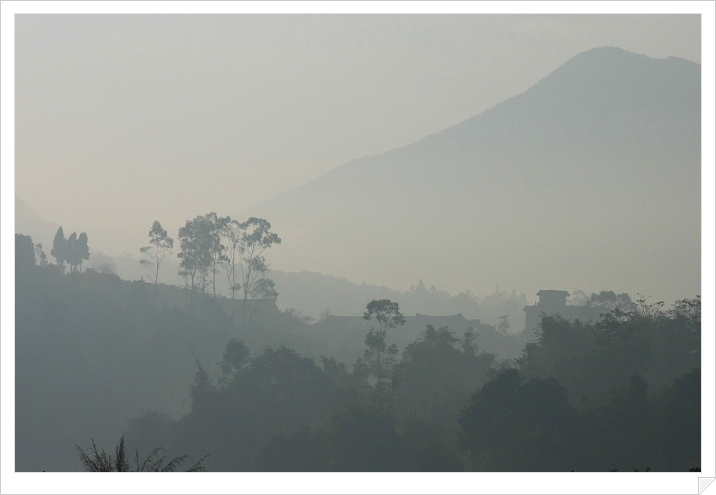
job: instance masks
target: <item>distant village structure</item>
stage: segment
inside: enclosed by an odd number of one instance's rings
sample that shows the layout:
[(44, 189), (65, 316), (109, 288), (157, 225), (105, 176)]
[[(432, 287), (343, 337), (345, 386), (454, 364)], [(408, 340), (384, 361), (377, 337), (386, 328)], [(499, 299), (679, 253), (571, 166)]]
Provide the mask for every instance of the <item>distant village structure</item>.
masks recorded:
[(540, 290), (537, 294), (540, 300), (531, 306), (525, 306), (524, 310), (526, 314), (525, 327), (525, 334), (533, 333), (539, 326), (542, 313), (548, 316), (556, 315), (557, 314), (566, 319), (573, 320), (579, 319), (582, 322), (595, 321), (599, 319), (601, 313), (605, 312), (604, 308), (593, 306), (577, 306), (567, 305), (566, 300), (570, 295), (569, 292), (562, 290)]

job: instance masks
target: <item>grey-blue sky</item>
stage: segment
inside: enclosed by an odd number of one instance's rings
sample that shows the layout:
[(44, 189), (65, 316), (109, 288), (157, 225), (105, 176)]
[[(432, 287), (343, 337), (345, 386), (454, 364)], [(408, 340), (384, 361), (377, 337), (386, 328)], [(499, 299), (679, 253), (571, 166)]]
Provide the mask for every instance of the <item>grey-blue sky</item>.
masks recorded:
[(699, 16), (671, 15), (581, 15), (499, 16), (487, 15), (333, 16), (246, 16), (20, 15), (16, 21), (16, 193), (46, 219), (89, 234), (93, 246), (108, 253), (136, 252), (155, 218), (174, 234), (187, 218), (210, 211), (235, 215), (288, 189), (304, 183), (349, 160), (403, 146), (459, 122), (529, 88), (577, 53), (599, 46), (616, 46), (652, 57), (676, 56), (700, 62)]

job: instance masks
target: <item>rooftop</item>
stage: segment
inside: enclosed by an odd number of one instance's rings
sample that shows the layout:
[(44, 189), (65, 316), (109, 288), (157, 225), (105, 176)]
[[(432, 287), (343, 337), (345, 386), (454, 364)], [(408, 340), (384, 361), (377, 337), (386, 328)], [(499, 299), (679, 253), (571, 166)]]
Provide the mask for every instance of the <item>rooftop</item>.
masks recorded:
[(569, 291), (553, 290), (540, 290), (536, 295), (540, 296), (543, 295), (562, 295), (569, 296), (571, 295), (567, 292)]

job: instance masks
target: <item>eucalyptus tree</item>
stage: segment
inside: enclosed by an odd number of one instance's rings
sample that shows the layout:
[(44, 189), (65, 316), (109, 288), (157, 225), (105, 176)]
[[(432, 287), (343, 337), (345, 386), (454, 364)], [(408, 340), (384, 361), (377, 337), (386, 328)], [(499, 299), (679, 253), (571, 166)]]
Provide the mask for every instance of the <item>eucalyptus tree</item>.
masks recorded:
[(191, 291), (194, 292), (197, 274), (200, 278), (202, 283), (202, 293), (205, 290), (206, 280), (209, 270), (212, 265), (212, 261), (213, 240), (211, 236), (211, 228), (207, 220), (207, 216), (198, 216), (191, 220), (187, 220), (185, 226), (179, 229), (178, 236), (180, 242), (181, 250), (178, 254), (180, 260), (180, 264), (183, 274), (189, 278), (191, 282)]
[(216, 248), (215, 229), (215, 213), (210, 213), (203, 216), (199, 216), (194, 219), (196, 227), (196, 232), (199, 250), (198, 256), (199, 264), (199, 268), (198, 272), (201, 280), (201, 291), (203, 295), (206, 291), (206, 288), (209, 282), (209, 273), (213, 271), (214, 261), (214, 252)]
[(198, 267), (197, 259), (198, 257), (198, 248), (194, 231), (194, 225), (191, 221), (187, 221), (184, 227), (180, 228), (178, 232), (178, 237), (181, 249), (177, 256), (180, 260), (180, 269), (179, 274), (185, 277), (185, 281), (190, 281), (190, 288), (193, 293), (194, 290), (195, 278)]
[(242, 235), (244, 231), (244, 225), (236, 220), (232, 220), (226, 217), (228, 221), (225, 222), (221, 230), (221, 237), (225, 244), (225, 254), (221, 262), (224, 267), (232, 299), (232, 324), (235, 320), (235, 308), (236, 292), (241, 289), (241, 284), (237, 276), (237, 263), (241, 264)]
[(232, 296), (232, 320), (235, 312), (234, 307), (237, 291), (243, 289), (243, 309), (242, 324), (251, 317), (247, 309), (248, 298), (261, 299), (275, 299), (277, 295), (272, 282), (264, 277), (268, 269), (263, 253), (274, 244), (280, 244), (281, 240), (276, 234), (270, 231), (271, 225), (266, 220), (253, 217), (241, 223), (228, 217), (220, 217), (213, 212), (205, 215), (196, 217), (179, 230), (179, 239), (181, 243), (181, 251), (178, 255), (181, 261), (181, 274), (191, 281), (192, 292), (195, 286), (195, 278), (199, 276), (201, 283), (201, 292), (205, 293), (209, 272), (212, 276), (213, 294), (216, 298), (216, 274), (220, 265), (224, 267)]
[(230, 216), (220, 217), (214, 212), (205, 215), (205, 224), (207, 231), (207, 236), (209, 237), (211, 258), (211, 266), (213, 297), (216, 298), (216, 275), (218, 271), (218, 266), (224, 263), (227, 258), (225, 254), (226, 248), (222, 243), (224, 227), (231, 222)]
[(146, 257), (139, 262), (155, 277), (155, 306), (156, 304), (159, 272), (161, 263), (167, 254), (172, 252), (174, 241), (162, 227), (159, 221), (155, 220), (149, 233), (149, 245), (140, 248), (140, 252)]
[[(247, 322), (247, 301), (250, 296), (255, 299), (275, 299), (276, 295), (273, 282), (265, 278), (268, 268), (263, 253), (272, 246), (282, 242), (277, 234), (270, 231), (271, 225), (267, 220), (254, 217), (250, 217), (247, 221), (240, 224), (241, 232), (239, 251), (241, 256), (240, 268), (242, 277), (241, 284), (243, 295), (242, 325)], [(248, 322), (250, 322), (253, 312), (248, 315)]]

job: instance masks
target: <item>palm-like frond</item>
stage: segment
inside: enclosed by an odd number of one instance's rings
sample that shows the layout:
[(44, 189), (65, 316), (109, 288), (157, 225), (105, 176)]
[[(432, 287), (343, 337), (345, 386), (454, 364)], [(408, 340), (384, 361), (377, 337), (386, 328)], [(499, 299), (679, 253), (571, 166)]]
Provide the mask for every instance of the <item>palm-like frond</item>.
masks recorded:
[(184, 455), (174, 459), (168, 463), (165, 467), (160, 470), (163, 472), (174, 472), (180, 464), (187, 460), (192, 460), (188, 455)]
[[(131, 470), (126, 456), (125, 449), (124, 436), (122, 436), (119, 444), (115, 449), (116, 456), (114, 460), (111, 455), (106, 454), (103, 450), (99, 452), (92, 438), (92, 448), (88, 449), (89, 454), (76, 444), (76, 448), (79, 453), (80, 459), (86, 470), (92, 472), (126, 472)], [(140, 464), (138, 451), (135, 451), (136, 472), (175, 472), (182, 463), (193, 460), (190, 456), (184, 455), (177, 457), (170, 461), (165, 465), (166, 456), (159, 456), (165, 451), (161, 447), (155, 449), (148, 455), (144, 461)], [(209, 456), (207, 454), (187, 470), (189, 472), (205, 471), (205, 467), (202, 462)]]
[[(149, 454), (142, 464), (140, 466), (138, 451), (136, 455), (137, 472), (175, 472), (182, 463), (193, 460), (189, 455), (183, 455), (175, 458), (164, 465), (166, 456), (159, 457), (160, 453), (164, 452), (164, 448), (157, 448)], [(192, 472), (205, 471), (205, 467), (202, 462), (209, 456), (207, 454), (187, 470), (187, 472)]]
[(116, 449), (115, 472), (124, 472), (129, 471), (129, 465), (126, 458), (124, 442), (124, 434), (120, 440), (120, 444)]
[(203, 464), (204, 460), (211, 454), (207, 454), (198, 461), (191, 467), (186, 471), (189, 472), (203, 472), (206, 470), (204, 465)]
[(92, 456), (91, 457), (81, 448), (77, 445), (76, 446), (80, 456), (80, 459), (87, 471), (94, 472), (109, 472), (113, 471), (112, 461), (111, 456), (107, 455), (104, 451), (100, 452), (98, 451), (93, 438), (92, 441), (92, 448), (88, 450)]
[(137, 466), (137, 472), (155, 472), (161, 470), (161, 465), (163, 462), (164, 457), (157, 459), (158, 455), (165, 450), (162, 448), (156, 448), (150, 453), (140, 466), (139, 461), (139, 456), (138, 451), (135, 451), (135, 459)]

